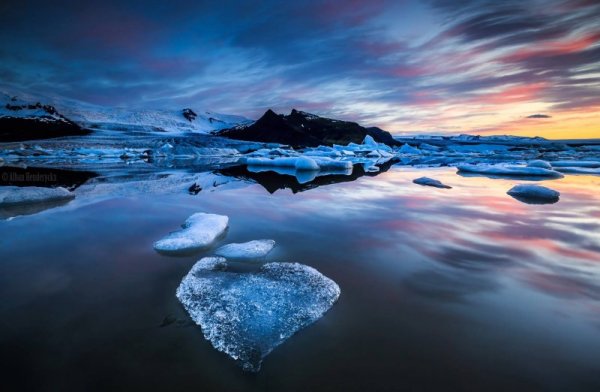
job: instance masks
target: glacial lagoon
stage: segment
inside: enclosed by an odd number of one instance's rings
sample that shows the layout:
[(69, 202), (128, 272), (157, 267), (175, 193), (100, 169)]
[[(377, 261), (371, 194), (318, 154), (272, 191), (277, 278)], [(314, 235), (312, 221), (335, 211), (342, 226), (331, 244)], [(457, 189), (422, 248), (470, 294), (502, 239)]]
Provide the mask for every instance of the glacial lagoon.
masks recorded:
[[(193, 170), (172, 167), (146, 173), (143, 164), (104, 162), (108, 172), (75, 182), (75, 200), (22, 209), (3, 209), (0, 224), (0, 343), (7, 358), (4, 385), (38, 389), (50, 384), (61, 390), (119, 389), (288, 390), (443, 389), (446, 385), (475, 390), (540, 389), (600, 389), (600, 176), (567, 173), (561, 178), (538, 180), (457, 173), (456, 167), (413, 166), (395, 162), (376, 172), (345, 173), (300, 179), (288, 174), (229, 165)], [(209, 343), (174, 294), (194, 264), (224, 244), (273, 238), (277, 245), (261, 262), (296, 262), (315, 269), (338, 285), (341, 293), (336, 303), (318, 320), (294, 334), (265, 357), (259, 373), (244, 372), (237, 363)], [(209, 248), (176, 257), (156, 252), (152, 245), (198, 211), (230, 217), (228, 231)], [(544, 185), (560, 193), (560, 201), (549, 204), (524, 203), (506, 192), (521, 183)], [(452, 189), (441, 189), (412, 183), (419, 177), (434, 178)], [(255, 269), (257, 261), (237, 264), (239, 270)], [(93, 162), (78, 169), (94, 171), (99, 166)], [(188, 189), (190, 180), (202, 190)]]

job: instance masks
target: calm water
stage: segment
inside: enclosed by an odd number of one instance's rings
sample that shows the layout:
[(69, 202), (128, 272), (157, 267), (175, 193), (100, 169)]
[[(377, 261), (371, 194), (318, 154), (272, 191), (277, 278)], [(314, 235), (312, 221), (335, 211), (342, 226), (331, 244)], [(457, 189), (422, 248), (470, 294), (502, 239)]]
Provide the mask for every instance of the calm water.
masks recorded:
[[(517, 181), (457, 176), (454, 169), (421, 169), (396, 167), (383, 174), (295, 193), (284, 189), (271, 194), (259, 186), (187, 195), (129, 197), (58, 208), (0, 223), (0, 345), (3, 358), (0, 383), (3, 390), (199, 390), (203, 391), (314, 390), (600, 390), (600, 177), (575, 176), (544, 183), (561, 192), (561, 201), (553, 205), (526, 205), (504, 194)], [(174, 258), (154, 253), (152, 243), (180, 225), (191, 214), (201, 210), (230, 216), (229, 243), (271, 237), (279, 243), (268, 260), (295, 261), (312, 266), (338, 283), (342, 291), (341, 299), (321, 320), (292, 337), (265, 359), (260, 374), (244, 374), (230, 358), (212, 348), (196, 325), (192, 325), (174, 295), (179, 282), (201, 255)], [(427, 174), (455, 187), (448, 191), (412, 184), (412, 179)]]

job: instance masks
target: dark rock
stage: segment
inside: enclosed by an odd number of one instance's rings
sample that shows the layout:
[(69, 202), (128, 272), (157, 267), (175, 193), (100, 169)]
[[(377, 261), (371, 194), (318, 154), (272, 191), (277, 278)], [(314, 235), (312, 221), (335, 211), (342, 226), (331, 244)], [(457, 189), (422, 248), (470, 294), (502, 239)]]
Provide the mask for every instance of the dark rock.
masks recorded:
[(192, 109), (186, 108), (187, 109), (183, 109), (182, 113), (185, 118), (189, 121), (191, 122), (196, 119), (197, 115)]
[(214, 117), (209, 117), (208, 119), (211, 124), (215, 122), (218, 122), (223, 123), (223, 121), (218, 119), (212, 118)]
[(189, 187), (188, 192), (193, 195), (197, 195), (202, 190), (201, 186), (195, 183)]
[(378, 128), (365, 128), (356, 123), (337, 120), (321, 117), (293, 109), (289, 115), (278, 115), (269, 109), (261, 118), (251, 125), (228, 129), (217, 132), (218, 135), (234, 139), (260, 142), (285, 144), (297, 147), (314, 147), (320, 145), (331, 145), (335, 144), (346, 145), (353, 142), (359, 144), (363, 142), (365, 136), (370, 135), (378, 142), (390, 145), (399, 145), (389, 133)]
[(0, 117), (0, 142), (6, 142), (32, 140), (52, 138), (67, 136), (87, 135), (92, 132), (68, 120), (58, 119), (48, 116), (41, 116), (43, 117), (29, 118), (5, 117)]
[(30, 117), (18, 117), (6, 116), (0, 117), (0, 142), (20, 141), (53, 138), (57, 137), (70, 136), (85, 135), (90, 133), (90, 131), (82, 128), (77, 124), (58, 113), (56, 109), (50, 105), (43, 105), (39, 102), (34, 104), (18, 105), (5, 104), (5, 107), (9, 110), (17, 112), (25, 109), (30, 110), (41, 109), (45, 114), (40, 115), (36, 113)]

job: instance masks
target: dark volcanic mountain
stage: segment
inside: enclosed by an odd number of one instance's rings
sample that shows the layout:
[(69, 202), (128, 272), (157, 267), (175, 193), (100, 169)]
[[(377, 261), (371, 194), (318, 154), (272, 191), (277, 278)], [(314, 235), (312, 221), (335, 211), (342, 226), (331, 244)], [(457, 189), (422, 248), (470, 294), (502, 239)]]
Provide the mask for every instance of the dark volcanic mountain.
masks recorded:
[(370, 135), (375, 141), (393, 146), (398, 144), (389, 133), (378, 128), (365, 128), (356, 123), (337, 120), (321, 117), (293, 109), (289, 115), (279, 115), (269, 109), (260, 119), (250, 125), (227, 129), (217, 132), (218, 135), (234, 139), (250, 141), (285, 144), (293, 146), (299, 146), (314, 147), (320, 145), (331, 145), (335, 144), (346, 145), (352, 142), (359, 144), (363, 142), (365, 136)]
[(44, 105), (38, 102), (33, 104), (21, 103), (17, 102), (16, 98), (13, 98), (0, 109), (0, 142), (30, 140), (51, 138), (64, 136), (83, 135), (90, 133), (90, 131), (86, 130), (57, 112), (53, 106), (49, 105)]

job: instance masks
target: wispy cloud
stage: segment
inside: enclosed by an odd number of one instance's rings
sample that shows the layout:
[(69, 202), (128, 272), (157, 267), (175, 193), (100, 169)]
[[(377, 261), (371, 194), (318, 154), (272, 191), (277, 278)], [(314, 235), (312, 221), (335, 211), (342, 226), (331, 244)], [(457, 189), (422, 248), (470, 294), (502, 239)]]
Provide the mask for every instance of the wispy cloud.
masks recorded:
[(412, 1), (354, 1), (260, 2), (224, 1), (216, 4), (188, 1), (159, 2), (130, 0), (116, 3), (78, 2), (67, 1), (14, 3), (3, 7), (0, 14), (0, 76), (2, 82), (45, 93), (54, 93), (98, 103), (152, 107), (191, 105), (257, 117), (268, 107), (283, 111), (295, 107), (381, 126), (396, 132), (533, 132), (515, 125), (533, 113), (554, 113), (534, 132), (552, 136), (558, 122), (573, 117), (553, 114), (580, 112), (589, 118), (600, 108), (600, 4), (578, 0), (532, 1), (434, 1), (427, 3)]

